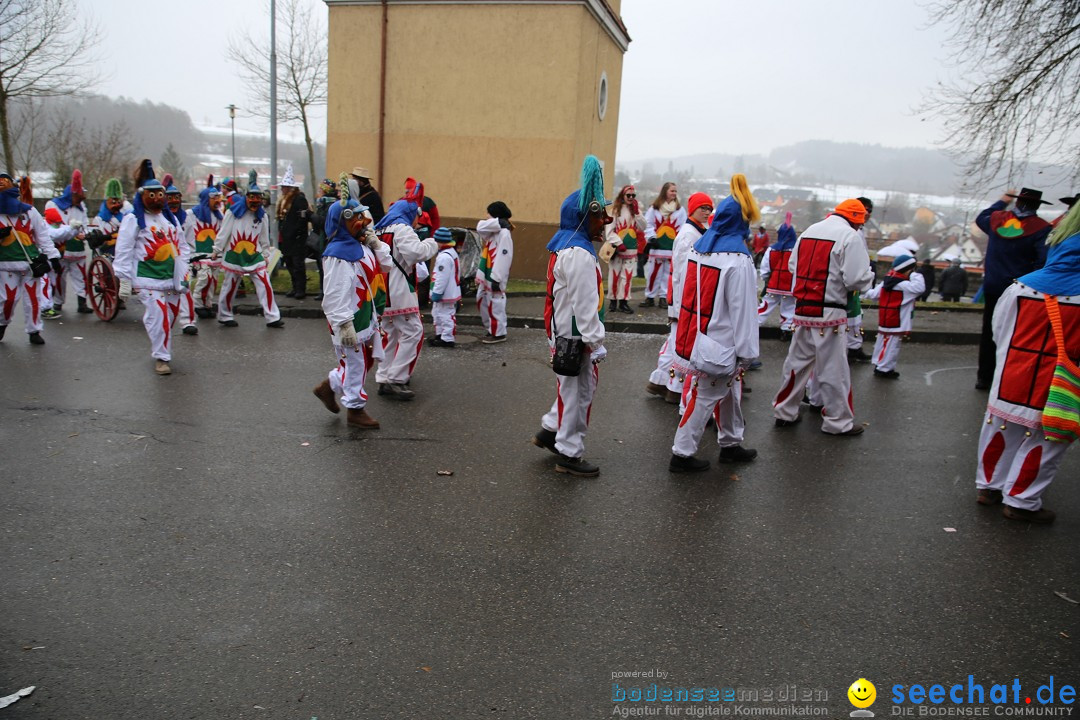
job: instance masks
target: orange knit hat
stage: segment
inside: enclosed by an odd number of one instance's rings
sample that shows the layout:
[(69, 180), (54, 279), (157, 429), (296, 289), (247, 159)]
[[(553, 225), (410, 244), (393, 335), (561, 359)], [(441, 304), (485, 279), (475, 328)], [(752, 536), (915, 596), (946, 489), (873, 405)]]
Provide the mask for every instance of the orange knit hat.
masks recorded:
[(853, 223), (861, 225), (865, 223), (867, 214), (865, 206), (858, 199), (847, 199), (838, 204), (834, 209), (834, 213), (843, 217)]

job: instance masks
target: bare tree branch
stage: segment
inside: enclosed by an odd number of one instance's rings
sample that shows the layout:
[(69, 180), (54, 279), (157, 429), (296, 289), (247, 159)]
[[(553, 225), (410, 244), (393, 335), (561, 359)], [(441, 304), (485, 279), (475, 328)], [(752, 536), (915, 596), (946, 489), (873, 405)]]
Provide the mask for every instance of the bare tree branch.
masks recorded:
[(72, 95), (85, 91), (96, 81), (90, 70), (95, 65), (94, 40), (99, 34), (94, 21), (82, 14), (72, 0), (0, 0), (0, 136), (7, 166), (13, 169), (14, 159), (9, 111), (11, 101), (29, 98)]
[[(325, 15), (312, 12), (309, 0), (282, 0), (277, 3), (278, 38), (284, 40), (284, 47), (279, 46), (277, 82), (278, 119), (282, 124), (299, 123), (303, 128), (308, 154), (308, 178), (314, 198), (317, 180), (315, 175), (314, 150), (310, 129), (310, 109), (327, 103), (327, 57)], [(228, 56), (239, 69), (249, 91), (249, 107), (256, 116), (269, 118), (270, 82), (270, 46), (268, 34), (255, 36), (244, 32), (229, 41)]]
[(1004, 175), (1011, 178), (1023, 172), (1031, 162), (1046, 161), (1069, 167), (1073, 179), (1080, 175), (1080, 0), (935, 0), (928, 5), (934, 22), (951, 26), (951, 61), (963, 79), (936, 87), (919, 111), (944, 120), (947, 150), (958, 159), (971, 189), (984, 189)]

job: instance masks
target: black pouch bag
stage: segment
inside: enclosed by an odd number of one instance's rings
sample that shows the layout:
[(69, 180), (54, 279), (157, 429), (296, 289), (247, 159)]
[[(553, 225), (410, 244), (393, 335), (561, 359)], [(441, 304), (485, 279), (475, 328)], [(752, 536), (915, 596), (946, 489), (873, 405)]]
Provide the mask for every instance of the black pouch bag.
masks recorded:
[(552, 361), (552, 369), (557, 375), (573, 377), (578, 376), (583, 362), (584, 352), (584, 342), (579, 338), (568, 338), (556, 336), (555, 345), (555, 351)]

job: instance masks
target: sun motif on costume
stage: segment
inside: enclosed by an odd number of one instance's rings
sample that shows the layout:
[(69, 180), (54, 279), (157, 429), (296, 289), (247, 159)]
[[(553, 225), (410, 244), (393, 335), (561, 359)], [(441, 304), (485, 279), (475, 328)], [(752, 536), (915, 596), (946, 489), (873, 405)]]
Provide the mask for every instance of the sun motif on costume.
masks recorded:
[(194, 227), (194, 233), (196, 249), (197, 252), (212, 252), (213, 248), (213, 244), (216, 239), (217, 231), (215, 227), (211, 224), (197, 221)]
[(679, 232), (669, 217), (659, 224), (656, 229), (656, 238), (669, 240), (673, 242)]
[(226, 254), (226, 262), (242, 266), (254, 265), (262, 259), (256, 243), (258, 236), (245, 233), (238, 232), (234, 236), (231, 246)]
[(8, 234), (6, 238), (0, 240), (0, 245), (5, 247), (13, 245), (17, 239), (23, 245), (28, 247), (34, 244), (31, 234), (31, 227), (29, 219), (21, 217), (11, 227), (12, 232)]
[(148, 245), (146, 249), (144, 259), (145, 261), (164, 262), (175, 259), (177, 255), (176, 246), (162, 233), (154, 233), (155, 238), (153, 242)]
[(1024, 232), (1022, 224), (1019, 219), (1013, 217), (1005, 221), (997, 230), (997, 232), (1000, 236), (1009, 238), (1021, 236)]

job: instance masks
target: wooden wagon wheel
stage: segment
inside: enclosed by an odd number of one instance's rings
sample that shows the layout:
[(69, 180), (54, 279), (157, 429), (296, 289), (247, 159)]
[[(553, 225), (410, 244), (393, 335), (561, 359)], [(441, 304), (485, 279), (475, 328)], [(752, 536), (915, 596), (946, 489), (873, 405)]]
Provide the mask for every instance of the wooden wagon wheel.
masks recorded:
[(88, 294), (94, 313), (102, 320), (108, 322), (114, 319), (118, 313), (119, 307), (119, 300), (118, 296), (119, 284), (110, 262), (105, 256), (96, 256), (91, 263), (89, 271), (89, 290)]

